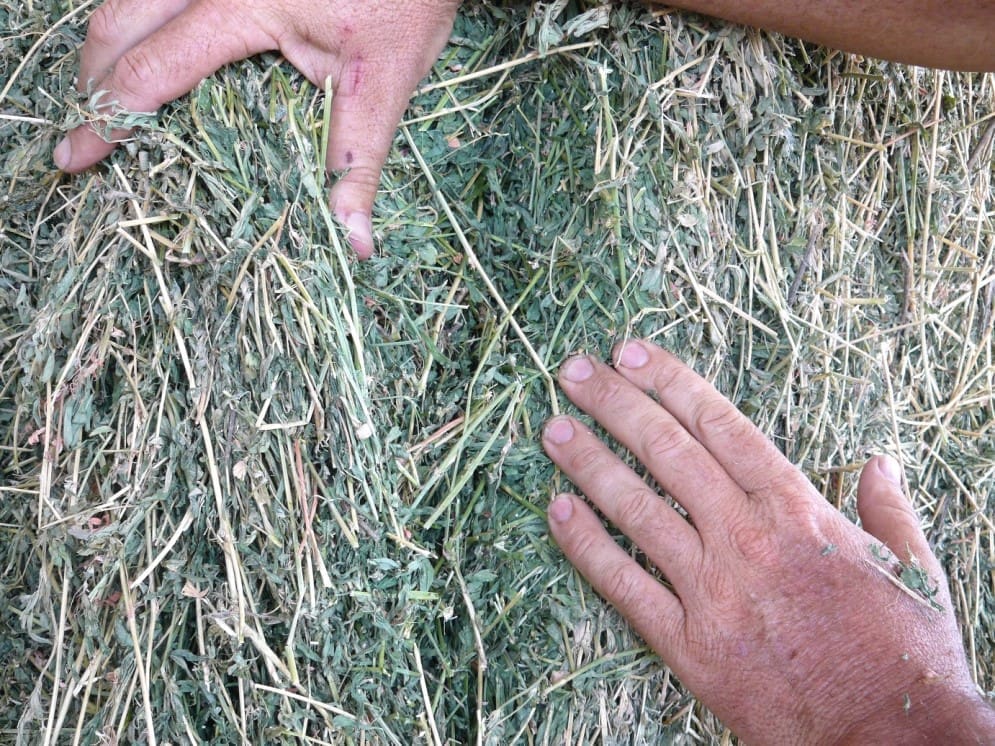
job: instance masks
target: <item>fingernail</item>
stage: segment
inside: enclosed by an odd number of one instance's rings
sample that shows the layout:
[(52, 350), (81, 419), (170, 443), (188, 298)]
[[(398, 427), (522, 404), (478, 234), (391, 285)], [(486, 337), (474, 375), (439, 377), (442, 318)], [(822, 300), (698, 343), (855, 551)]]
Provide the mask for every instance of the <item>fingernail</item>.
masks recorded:
[(640, 368), (648, 362), (649, 356), (648, 352), (643, 345), (638, 342), (630, 341), (624, 344), (618, 356), (618, 364), (628, 368)]
[(551, 520), (558, 523), (563, 523), (569, 520), (573, 513), (573, 503), (571, 498), (564, 495), (559, 495), (549, 504), (548, 513)]
[(564, 378), (569, 381), (579, 383), (585, 381), (593, 375), (594, 369), (589, 358), (581, 356), (570, 359), (562, 366), (561, 371)]
[(365, 257), (372, 253), (373, 248), (372, 227), (370, 217), (364, 213), (360, 212), (352, 212), (343, 219), (340, 218), (348, 230), (350, 241), (354, 248), (361, 256)]
[(544, 429), (544, 438), (554, 444), (559, 445), (565, 444), (573, 437), (575, 432), (571, 421), (565, 418), (559, 418), (548, 421)]
[(68, 135), (60, 141), (53, 152), (53, 160), (57, 168), (61, 170), (65, 170), (70, 166), (72, 155), (72, 146)]
[(880, 455), (878, 461), (878, 468), (881, 474), (888, 480), (899, 486), (902, 482), (902, 471), (898, 462), (893, 458), (887, 455)]

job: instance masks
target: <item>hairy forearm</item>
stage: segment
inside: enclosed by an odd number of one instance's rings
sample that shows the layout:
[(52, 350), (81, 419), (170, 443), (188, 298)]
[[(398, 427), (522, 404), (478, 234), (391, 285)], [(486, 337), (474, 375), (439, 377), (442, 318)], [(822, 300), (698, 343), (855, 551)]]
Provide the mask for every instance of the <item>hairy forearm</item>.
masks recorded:
[(907, 63), (960, 70), (995, 71), (995, 0), (797, 0), (786, 2), (775, 0), (674, 0), (664, 3), (657, 0), (648, 0), (652, 5), (667, 5), (720, 18), (742, 24), (771, 30), (846, 51)]

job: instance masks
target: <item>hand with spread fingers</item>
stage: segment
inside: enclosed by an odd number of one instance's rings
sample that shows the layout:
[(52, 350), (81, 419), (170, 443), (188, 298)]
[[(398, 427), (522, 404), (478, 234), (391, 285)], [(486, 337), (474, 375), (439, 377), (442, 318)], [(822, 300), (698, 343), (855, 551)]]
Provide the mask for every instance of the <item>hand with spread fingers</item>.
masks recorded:
[(612, 539), (591, 507), (578, 496), (560, 495), (549, 506), (549, 524), (555, 541), (595, 589), (618, 609), (671, 669), (725, 724), (749, 743), (993, 743), (995, 713), (976, 692), (968, 667), (943, 571), (933, 554), (904, 493), (899, 465), (889, 457), (877, 456), (865, 466), (857, 489), (861, 530), (830, 506), (759, 430), (709, 384), (664, 349), (635, 340), (616, 350), (614, 369), (589, 356), (567, 360), (560, 372), (560, 383), (567, 396), (639, 459), (663, 490), (686, 512), (687, 518), (628, 467), (584, 425), (570, 417), (553, 418), (544, 429), (545, 451), (599, 511), (634, 542), (667, 580), (664, 585)]
[[(264, 51), (278, 50), (317, 87), (330, 78), (334, 91), (327, 169), (344, 172), (329, 196), (334, 214), (350, 231), (350, 243), (362, 259), (374, 251), (370, 217), (383, 166), (412, 91), (427, 72), (448, 39), (459, 2), (455, 0), (410, 0), (394, 3), (377, 0), (326, 0), (317, 3), (293, 0), (109, 0), (90, 17), (87, 37), (81, 51), (78, 90), (91, 96), (95, 113), (150, 112), (187, 92), (223, 65)], [(60, 169), (74, 174), (107, 156), (127, 131), (100, 132), (88, 125), (76, 128), (57, 145), (53, 158)]]

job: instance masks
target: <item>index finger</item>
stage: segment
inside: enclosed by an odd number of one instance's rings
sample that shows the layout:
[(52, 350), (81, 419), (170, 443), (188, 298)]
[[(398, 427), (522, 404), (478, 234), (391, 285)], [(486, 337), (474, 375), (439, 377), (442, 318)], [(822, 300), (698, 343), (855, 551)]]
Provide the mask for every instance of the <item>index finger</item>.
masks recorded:
[(744, 492), (752, 496), (763, 496), (778, 488), (778, 494), (782, 496), (797, 492), (813, 494), (814, 488), (774, 445), (768, 437), (708, 382), (668, 351), (647, 342), (632, 340), (619, 346), (613, 355), (616, 370), (639, 389), (654, 392), (659, 402), (711, 455)]

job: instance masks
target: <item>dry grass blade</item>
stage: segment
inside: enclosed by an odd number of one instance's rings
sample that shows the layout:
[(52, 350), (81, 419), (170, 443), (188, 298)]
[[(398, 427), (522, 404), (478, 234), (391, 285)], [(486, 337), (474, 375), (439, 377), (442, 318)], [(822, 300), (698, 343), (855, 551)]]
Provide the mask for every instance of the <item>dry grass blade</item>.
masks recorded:
[(331, 109), (329, 97), (272, 54), (228, 67), (164, 110), (106, 163), (71, 179), (52, 170), (50, 153), (74, 107), (75, 56), (92, 3), (0, 1), (0, 647), (0, 741), (7, 743), (628, 743), (728, 743), (734, 740), (564, 563), (544, 527), (550, 492), (569, 488), (541, 454), (537, 433), (559, 405), (551, 371), (578, 350), (602, 354), (625, 336), (647, 335), (678, 351), (736, 401), (812, 479), (828, 500), (852, 515), (858, 469), (868, 455), (881, 449), (901, 457), (919, 516), (955, 584), (951, 593), (980, 689), (995, 690), (995, 528), (991, 520), (995, 462), (995, 211), (992, 196), (994, 78), (931, 72), (843, 55), (681, 13), (590, 1), (502, 6), (465, 2), (451, 43), (414, 101), (385, 171), (375, 218), (381, 257), (354, 264), (327, 207), (323, 157)]

